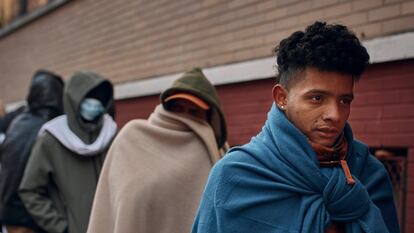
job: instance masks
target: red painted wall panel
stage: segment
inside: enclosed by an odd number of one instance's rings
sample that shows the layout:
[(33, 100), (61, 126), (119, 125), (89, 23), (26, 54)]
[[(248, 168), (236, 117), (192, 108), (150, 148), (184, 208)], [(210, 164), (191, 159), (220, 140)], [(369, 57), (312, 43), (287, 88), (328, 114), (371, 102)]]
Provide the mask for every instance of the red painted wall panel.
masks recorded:
[[(371, 65), (357, 84), (355, 88), (355, 100), (352, 106), (352, 112), (349, 120), (353, 128), (356, 137), (372, 147), (400, 147), (409, 149), (408, 158), (409, 164), (407, 174), (408, 179), (407, 186), (407, 200), (406, 217), (413, 214), (414, 192), (414, 179), (409, 177), (414, 177), (414, 59), (389, 63)], [(229, 135), (228, 141), (232, 145), (240, 145), (248, 142), (250, 138), (258, 133), (266, 119), (266, 115), (272, 103), (272, 96), (271, 91), (274, 84), (274, 78), (269, 79), (219, 86), (217, 88), (227, 120)], [(127, 121), (137, 118), (147, 118), (159, 101), (159, 95), (139, 98), (117, 101), (117, 120), (120, 125), (124, 125)], [(414, 218), (406, 218), (405, 232), (414, 232)]]
[[(217, 90), (222, 103), (227, 122), (229, 134), (229, 142), (233, 145), (239, 145), (248, 142), (250, 138), (259, 132), (266, 118), (266, 114), (270, 107), (272, 102), (272, 96), (271, 91), (275, 81), (272, 79), (258, 81), (219, 86)], [(151, 96), (124, 100), (116, 102), (117, 121), (120, 126), (133, 119), (143, 119), (147, 118), (157, 104), (159, 104), (159, 95)]]

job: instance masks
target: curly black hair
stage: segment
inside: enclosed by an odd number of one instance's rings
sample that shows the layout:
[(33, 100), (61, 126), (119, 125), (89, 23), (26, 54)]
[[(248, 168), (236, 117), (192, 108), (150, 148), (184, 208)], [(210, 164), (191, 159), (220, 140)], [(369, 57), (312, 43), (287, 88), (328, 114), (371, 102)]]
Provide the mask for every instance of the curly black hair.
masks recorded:
[(354, 82), (358, 80), (365, 68), (369, 63), (369, 56), (367, 52), (353, 32), (349, 31), (346, 26), (335, 24), (330, 24), (318, 21), (306, 28), (305, 32), (299, 31), (295, 32), (287, 38), (282, 40), (278, 46), (274, 49), (277, 59), (278, 71), (277, 82), (288, 89), (292, 82), (306, 67), (313, 67), (323, 71), (332, 71), (344, 74), (352, 75)]

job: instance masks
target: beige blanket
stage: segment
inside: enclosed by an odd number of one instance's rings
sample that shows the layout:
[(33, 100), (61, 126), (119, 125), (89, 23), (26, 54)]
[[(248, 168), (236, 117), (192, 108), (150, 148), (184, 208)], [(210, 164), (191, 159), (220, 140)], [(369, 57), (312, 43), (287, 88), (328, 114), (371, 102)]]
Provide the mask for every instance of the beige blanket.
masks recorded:
[(206, 123), (167, 112), (159, 104), (148, 120), (135, 120), (128, 123), (121, 131), (115, 139), (108, 154), (101, 174), (96, 193), (88, 230), (88, 233), (185, 233), (190, 231), (209, 172), (212, 166), (223, 155), (218, 150), (213, 131), (210, 126)]

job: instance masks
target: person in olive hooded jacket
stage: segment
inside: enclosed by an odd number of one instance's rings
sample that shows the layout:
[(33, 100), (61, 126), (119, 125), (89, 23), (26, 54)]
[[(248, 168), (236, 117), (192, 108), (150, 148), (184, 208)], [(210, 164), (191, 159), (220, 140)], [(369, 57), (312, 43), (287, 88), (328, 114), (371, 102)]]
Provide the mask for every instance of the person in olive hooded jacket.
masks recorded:
[(31, 153), (20, 188), (20, 195), (27, 209), (39, 226), (49, 233), (59, 233), (63, 232), (74, 233), (82, 233), (86, 232), (95, 191), (102, 165), (108, 148), (117, 130), (116, 124), (106, 112), (113, 100), (113, 88), (111, 83), (95, 73), (87, 71), (75, 72), (68, 82), (64, 90), (64, 115), (47, 122), (40, 130), (39, 137)]
[(27, 98), (28, 110), (17, 116), (11, 123), (6, 132), (6, 138), (0, 150), (0, 161), (2, 168), (0, 171), (0, 219), (9, 233), (18, 232), (40, 232), (39, 228), (35, 223), (27, 211), (18, 195), (18, 188), (22, 178), (27, 161), (39, 130), (44, 123), (63, 113), (62, 97), (64, 84), (62, 79), (57, 75), (45, 70), (39, 70), (34, 74)]
[(161, 94), (161, 104), (157, 106), (148, 120), (134, 120), (128, 123), (121, 131), (112, 144), (103, 168), (96, 193), (88, 233), (177, 233), (189, 232), (211, 167), (221, 158), (227, 148), (226, 140), (227, 132), (224, 116), (214, 86), (209, 82), (200, 69), (194, 69), (175, 81), (173, 85)]

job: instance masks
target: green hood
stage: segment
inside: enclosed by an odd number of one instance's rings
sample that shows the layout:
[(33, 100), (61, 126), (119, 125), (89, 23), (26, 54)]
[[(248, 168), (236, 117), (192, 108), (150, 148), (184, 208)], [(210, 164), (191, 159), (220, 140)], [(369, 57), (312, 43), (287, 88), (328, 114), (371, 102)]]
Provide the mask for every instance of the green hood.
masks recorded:
[(211, 110), (211, 118), (209, 123), (212, 127), (215, 134), (216, 140), (219, 148), (221, 148), (225, 143), (227, 139), (227, 131), (225, 119), (217, 93), (214, 86), (213, 86), (199, 68), (195, 68), (190, 71), (185, 73), (178, 79), (174, 81), (173, 85), (162, 93), (160, 97), (164, 108), (166, 108), (165, 99), (170, 96), (177, 93), (188, 93), (198, 97), (206, 102), (210, 106)]
[(92, 96), (100, 100), (103, 104), (106, 110), (106, 112), (113, 101), (113, 87), (111, 83), (98, 74), (90, 71), (78, 71), (72, 75), (64, 89), (64, 111), (67, 117), (70, 129), (86, 144), (90, 144), (94, 142), (99, 135), (102, 125), (102, 117), (93, 123), (87, 123), (80, 117), (80, 104), (86, 96)]

